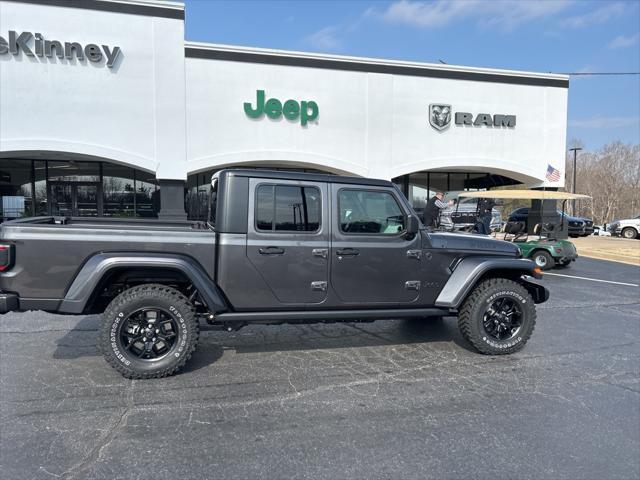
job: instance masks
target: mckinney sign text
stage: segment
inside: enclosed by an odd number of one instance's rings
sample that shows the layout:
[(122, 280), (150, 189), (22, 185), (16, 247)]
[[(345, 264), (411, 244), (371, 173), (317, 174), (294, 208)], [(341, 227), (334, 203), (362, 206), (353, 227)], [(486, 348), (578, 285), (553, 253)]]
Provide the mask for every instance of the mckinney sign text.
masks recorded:
[(80, 44), (76, 42), (62, 42), (55, 40), (45, 40), (41, 33), (22, 32), (19, 34), (14, 30), (9, 31), (8, 40), (0, 36), (0, 54), (8, 54), (17, 55), (22, 51), (25, 55), (52, 58), (54, 55), (60, 59), (66, 58), (68, 60), (76, 59), (80, 61), (86, 59), (92, 62), (100, 62), (105, 57), (107, 67), (112, 68), (120, 54), (121, 50), (118, 46), (112, 48), (106, 45), (88, 44), (84, 47)]

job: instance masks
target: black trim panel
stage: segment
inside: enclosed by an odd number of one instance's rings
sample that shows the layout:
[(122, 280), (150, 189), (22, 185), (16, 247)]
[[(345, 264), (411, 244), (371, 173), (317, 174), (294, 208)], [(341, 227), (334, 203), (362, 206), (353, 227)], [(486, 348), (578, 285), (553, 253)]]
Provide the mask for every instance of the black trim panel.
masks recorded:
[(185, 57), (190, 58), (206, 59), (289, 66), (375, 73), (460, 80), (464, 80), (497, 83), (564, 88), (569, 88), (569, 80), (529, 77), (525, 77), (503, 74), (451, 71), (420, 67), (393, 65), (313, 58), (306, 58), (245, 52), (213, 50), (190, 47), (185, 47)]
[(13, 2), (39, 5), (63, 7), (84, 9), (102, 11), (157, 17), (170, 18), (184, 20), (185, 14), (183, 9), (170, 8), (157, 5), (145, 5), (125, 3), (112, 2), (100, 0), (8, 0)]
[(61, 301), (62, 300), (56, 299), (50, 299), (28, 298), (19, 298), (19, 311), (41, 310), (51, 312), (56, 312)]
[(215, 316), (215, 322), (283, 323), (300, 321), (344, 320), (342, 321), (372, 319), (424, 318), (431, 316), (445, 316), (449, 314), (448, 310), (440, 308), (398, 308), (396, 309), (341, 310), (316, 310), (292, 311), (235, 312), (222, 313)]
[(133, 267), (150, 268), (162, 268), (180, 271), (193, 283), (210, 312), (220, 312), (228, 310), (225, 299), (217, 287), (211, 280), (200, 264), (193, 259), (184, 255), (174, 254), (131, 252), (97, 253), (86, 262), (74, 279), (58, 309), (58, 313), (82, 314), (101, 281), (112, 269)]

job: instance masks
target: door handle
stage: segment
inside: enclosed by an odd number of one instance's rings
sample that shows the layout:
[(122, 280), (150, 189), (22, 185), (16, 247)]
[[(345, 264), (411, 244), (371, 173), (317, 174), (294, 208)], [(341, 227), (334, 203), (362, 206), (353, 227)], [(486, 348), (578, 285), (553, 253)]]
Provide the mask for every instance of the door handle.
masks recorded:
[(360, 252), (356, 249), (350, 248), (344, 248), (346, 249), (341, 249), (336, 252), (338, 256), (355, 256), (359, 255)]
[(409, 258), (413, 258), (419, 260), (421, 259), (422, 255), (422, 251), (420, 250), (408, 250), (407, 253), (407, 257)]
[(259, 249), (259, 253), (262, 255), (281, 255), (285, 253), (284, 249), (279, 247), (269, 246), (271, 247), (261, 248)]
[(324, 258), (326, 259), (328, 255), (328, 249), (324, 248), (317, 248), (312, 250), (312, 255), (318, 257)]

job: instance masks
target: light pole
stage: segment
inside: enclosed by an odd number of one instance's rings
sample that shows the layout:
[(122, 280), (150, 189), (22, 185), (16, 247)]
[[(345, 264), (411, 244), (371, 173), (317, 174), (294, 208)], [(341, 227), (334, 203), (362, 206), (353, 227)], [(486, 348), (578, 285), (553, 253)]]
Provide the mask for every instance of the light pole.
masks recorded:
[[(569, 151), (573, 151), (574, 155), (573, 162), (573, 176), (572, 189), (572, 193), (576, 194), (576, 175), (577, 167), (576, 169), (577, 159), (577, 151), (582, 150), (582, 148), (580, 147), (576, 147), (569, 149)], [(572, 213), (575, 217), (576, 213), (575, 204), (575, 199), (573, 199), (572, 202)]]

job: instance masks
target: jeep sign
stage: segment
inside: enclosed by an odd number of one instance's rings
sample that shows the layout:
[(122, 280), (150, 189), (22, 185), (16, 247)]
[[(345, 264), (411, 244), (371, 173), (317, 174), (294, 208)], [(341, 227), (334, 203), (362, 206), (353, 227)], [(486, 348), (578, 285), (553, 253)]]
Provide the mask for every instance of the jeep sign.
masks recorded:
[(251, 118), (258, 118), (265, 114), (272, 119), (276, 119), (282, 116), (291, 121), (297, 121), (299, 118), (301, 126), (306, 126), (308, 122), (317, 119), (319, 112), (319, 107), (315, 101), (298, 101), (290, 99), (283, 103), (279, 100), (275, 98), (271, 98), (265, 101), (265, 90), (256, 90), (256, 105), (254, 109), (249, 101), (244, 103), (244, 111), (247, 116)]
[(45, 40), (41, 33), (32, 33), (25, 30), (19, 34), (15, 31), (9, 31), (8, 40), (0, 36), (0, 54), (8, 54), (17, 55), (22, 51), (25, 55), (30, 56), (45, 57), (52, 58), (54, 55), (60, 59), (71, 60), (75, 58), (80, 61), (87, 59), (92, 62), (98, 63), (105, 57), (107, 67), (112, 69), (122, 50), (117, 46), (112, 48), (106, 45), (88, 44), (83, 47), (80, 43), (74, 42), (62, 42), (55, 40)]

